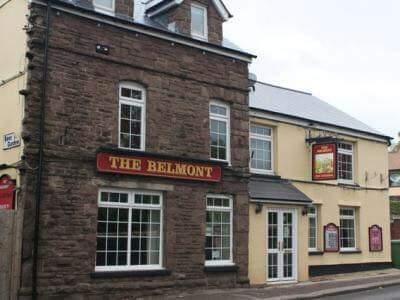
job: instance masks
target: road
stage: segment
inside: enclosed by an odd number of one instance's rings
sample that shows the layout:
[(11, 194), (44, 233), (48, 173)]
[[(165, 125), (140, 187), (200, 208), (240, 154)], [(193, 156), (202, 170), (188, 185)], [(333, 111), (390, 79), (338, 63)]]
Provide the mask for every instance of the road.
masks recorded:
[(374, 290), (365, 291), (349, 294), (339, 296), (325, 297), (320, 299), (323, 300), (399, 300), (400, 298), (400, 286), (398, 285), (399, 286), (394, 286), (390, 287), (374, 289)]

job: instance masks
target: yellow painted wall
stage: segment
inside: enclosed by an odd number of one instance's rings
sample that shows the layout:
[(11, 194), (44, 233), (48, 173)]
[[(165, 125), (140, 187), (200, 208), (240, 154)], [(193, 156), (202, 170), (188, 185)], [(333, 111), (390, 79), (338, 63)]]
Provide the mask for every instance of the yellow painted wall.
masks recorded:
[[(354, 183), (360, 186), (360, 188), (339, 186), (337, 181), (331, 181), (320, 184), (312, 181), (312, 163), (311, 148), (305, 141), (309, 133), (309, 129), (296, 125), (264, 119), (252, 119), (254, 123), (269, 125), (273, 128), (274, 173), (285, 179), (291, 180), (296, 187), (310, 197), (318, 206), (318, 249), (323, 250), (323, 226), (331, 222), (339, 225), (339, 206), (346, 206), (355, 207), (357, 212), (357, 220), (356, 231), (357, 247), (362, 253), (354, 254), (326, 253), (322, 255), (314, 256), (308, 256), (308, 218), (299, 216), (299, 236), (304, 245), (299, 244), (299, 258), (303, 257), (299, 265), (299, 281), (308, 279), (308, 265), (323, 265), (353, 263), (380, 262), (391, 262), (390, 245), (390, 225), (388, 181), (388, 156), (386, 143), (348, 136), (335, 134), (333, 135), (346, 141), (354, 143)], [(251, 205), (250, 212), (249, 276), (252, 284), (266, 284), (266, 219), (265, 210), (260, 214), (254, 214), (254, 205)], [(376, 223), (383, 228), (384, 252), (369, 252), (368, 227)], [(321, 134), (333, 134), (311, 129), (311, 135), (315, 137)]]
[[(304, 141), (308, 136), (309, 129), (304, 128), (300, 126), (279, 122), (262, 119), (253, 119), (253, 123), (264, 124), (273, 127), (274, 153), (274, 173), (285, 178), (310, 181), (312, 175), (311, 162), (312, 164), (311, 147)], [(353, 142), (355, 146), (355, 167), (354, 182), (362, 186), (384, 188), (388, 186), (388, 156), (386, 143), (378, 142), (332, 133), (340, 139), (343, 139), (349, 142)], [(321, 134), (330, 134), (319, 130), (311, 130), (312, 136), (317, 136)], [(327, 183), (337, 184), (337, 181), (331, 181)]]
[[(313, 200), (318, 206), (318, 246), (319, 250), (323, 251), (323, 226), (329, 223), (334, 223), (338, 226), (340, 225), (339, 216), (339, 207), (352, 207), (356, 208), (356, 228), (358, 229), (356, 233), (356, 248), (362, 252), (358, 254), (325, 253), (319, 256), (309, 256), (309, 265), (324, 265), (354, 263), (377, 262), (391, 262), (390, 223), (390, 219), (388, 195), (388, 191), (361, 190), (357, 190), (334, 186), (329, 186), (313, 184), (294, 183), (295, 186)], [(384, 248), (383, 246), (383, 252), (369, 252), (369, 245), (368, 228), (376, 223), (382, 227)]]
[[(26, 15), (28, 12), (27, 1), (23, 0), (13, 0), (9, 2), (4, 0), (0, 0), (0, 71), (0, 138), (0, 164), (11, 164), (19, 161), (22, 153), (22, 146), (8, 150), (3, 150), (3, 139), (5, 134), (12, 133), (16, 133), (19, 138), (21, 134), (24, 103), (24, 97), (18, 94), (19, 90), (24, 89), (26, 85), (26, 77), (23, 72), (25, 67), (26, 38), (26, 34), (23, 28), (26, 23)], [(0, 176), (4, 174), (10, 175), (17, 180), (17, 175), (15, 169), (0, 170)], [(9, 79), (13, 77), (17, 77), (12, 80), (2, 84), (1, 81)]]
[(1, 44), (0, 53), (0, 80), (4, 80), (13, 76), (20, 71), (24, 71), (25, 61), (25, 53), (26, 35), (22, 28), (28, 23), (25, 15), (29, 12), (27, 7), (28, 2), (24, 0), (12, 0), (9, 2), (6, 0), (0, 0), (0, 46)]

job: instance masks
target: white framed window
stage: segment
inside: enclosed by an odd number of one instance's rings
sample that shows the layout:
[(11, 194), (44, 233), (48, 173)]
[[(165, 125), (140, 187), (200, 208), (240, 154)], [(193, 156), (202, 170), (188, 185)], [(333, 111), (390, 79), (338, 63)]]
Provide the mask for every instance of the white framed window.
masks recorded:
[(115, 8), (115, 0), (94, 0), (93, 3), (94, 6), (96, 11), (102, 12), (108, 14), (114, 14)]
[(125, 149), (138, 150), (145, 151), (145, 113), (146, 91), (142, 86), (134, 83), (121, 83), (119, 89), (119, 147)]
[(338, 143), (337, 166), (338, 176), (338, 180), (342, 182), (349, 183), (353, 183), (354, 181), (354, 159), (353, 144), (349, 143)]
[(218, 102), (211, 102), (210, 105), (210, 155), (211, 159), (221, 161), (230, 162), (230, 111), (229, 106)]
[(340, 249), (345, 251), (348, 250), (356, 250), (356, 213), (355, 208), (343, 207), (340, 210)]
[(233, 231), (232, 227), (233, 217), (233, 201), (231, 197), (218, 195), (208, 195), (206, 201), (206, 233), (205, 256), (205, 265), (233, 265), (232, 253), (233, 237), (232, 239)]
[(191, 6), (191, 33), (192, 37), (201, 39), (206, 40), (208, 39), (208, 24), (207, 7), (197, 4), (192, 3)]
[(97, 235), (96, 260), (95, 271), (114, 271), (137, 270), (162, 269), (163, 216), (162, 203), (162, 193), (153, 192), (131, 191), (103, 189), (99, 191), (98, 208)]
[(251, 124), (250, 127), (250, 168), (251, 172), (256, 173), (261, 173), (272, 174), (273, 172), (273, 134), (272, 128), (266, 126)]
[(318, 249), (318, 229), (317, 231), (318, 223), (318, 211), (316, 206), (313, 206), (308, 208), (309, 229), (309, 240), (308, 245), (309, 251), (317, 251)]

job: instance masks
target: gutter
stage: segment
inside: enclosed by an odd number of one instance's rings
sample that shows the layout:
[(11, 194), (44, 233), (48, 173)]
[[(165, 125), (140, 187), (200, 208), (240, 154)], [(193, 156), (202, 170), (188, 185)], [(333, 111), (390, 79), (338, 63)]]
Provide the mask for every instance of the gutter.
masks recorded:
[[(250, 110), (250, 116), (264, 118), (268, 119), (268, 117), (258, 115), (257, 113), (265, 114), (269, 114), (282, 117), (288, 119), (301, 121), (309, 123), (302, 125), (306, 127), (312, 129), (317, 129), (330, 131), (335, 132), (335, 128), (341, 130), (345, 130), (350, 131), (346, 133), (336, 132), (336, 133), (358, 137), (363, 137), (354, 134), (354, 133), (362, 135), (366, 135), (362, 138), (367, 139), (373, 139), (371, 138), (379, 139), (386, 142), (389, 146), (393, 138), (388, 136), (376, 134), (372, 133), (347, 127), (314, 120), (296, 116), (278, 112), (249, 106)], [(311, 126), (308, 124), (319, 124), (323, 126), (328, 126), (332, 129), (323, 129), (316, 127)]]
[(39, 140), (39, 158), (37, 175), (35, 193), (35, 218), (34, 229), (33, 252), (32, 277), (32, 299), (37, 300), (37, 291), (38, 259), (38, 250), (40, 227), (40, 211), (42, 196), (42, 188), (43, 166), (44, 162), (43, 158), (44, 154), (44, 135), (45, 113), (45, 101), (47, 92), (46, 87), (48, 75), (48, 57), (49, 39), (51, 16), (51, 0), (47, 0), (46, 25), (45, 42), (44, 55), (44, 59), (42, 83), (41, 89), (40, 110)]

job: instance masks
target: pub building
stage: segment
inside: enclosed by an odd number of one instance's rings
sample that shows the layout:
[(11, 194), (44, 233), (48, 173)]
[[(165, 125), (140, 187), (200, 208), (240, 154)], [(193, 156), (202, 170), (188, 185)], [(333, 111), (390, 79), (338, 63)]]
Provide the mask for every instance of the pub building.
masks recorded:
[(250, 167), (251, 177), (249, 185), (249, 276), (251, 284), (285, 283), (308, 280), (312, 276), (386, 268), (391, 267), (391, 253), (388, 185), (388, 158), (387, 149), (390, 138), (321, 100), (309, 93), (263, 83), (255, 82), (250, 97)]
[(127, 299), (200, 287), (228, 287), (248, 285), (248, 168), (249, 78), (248, 66), (254, 56), (239, 49), (223, 37), (222, 24), (232, 16), (221, 0), (132, 1), (116, 0), (70, 1), (54, 0), (47, 2), (32, 0), (29, 7), (28, 70), (26, 90), (20, 92), (25, 96), (25, 113), (22, 132), (25, 171), (21, 175), (20, 201), (24, 204), (24, 225), (22, 247), (20, 298), (58, 299), (68, 297), (91, 299)]

